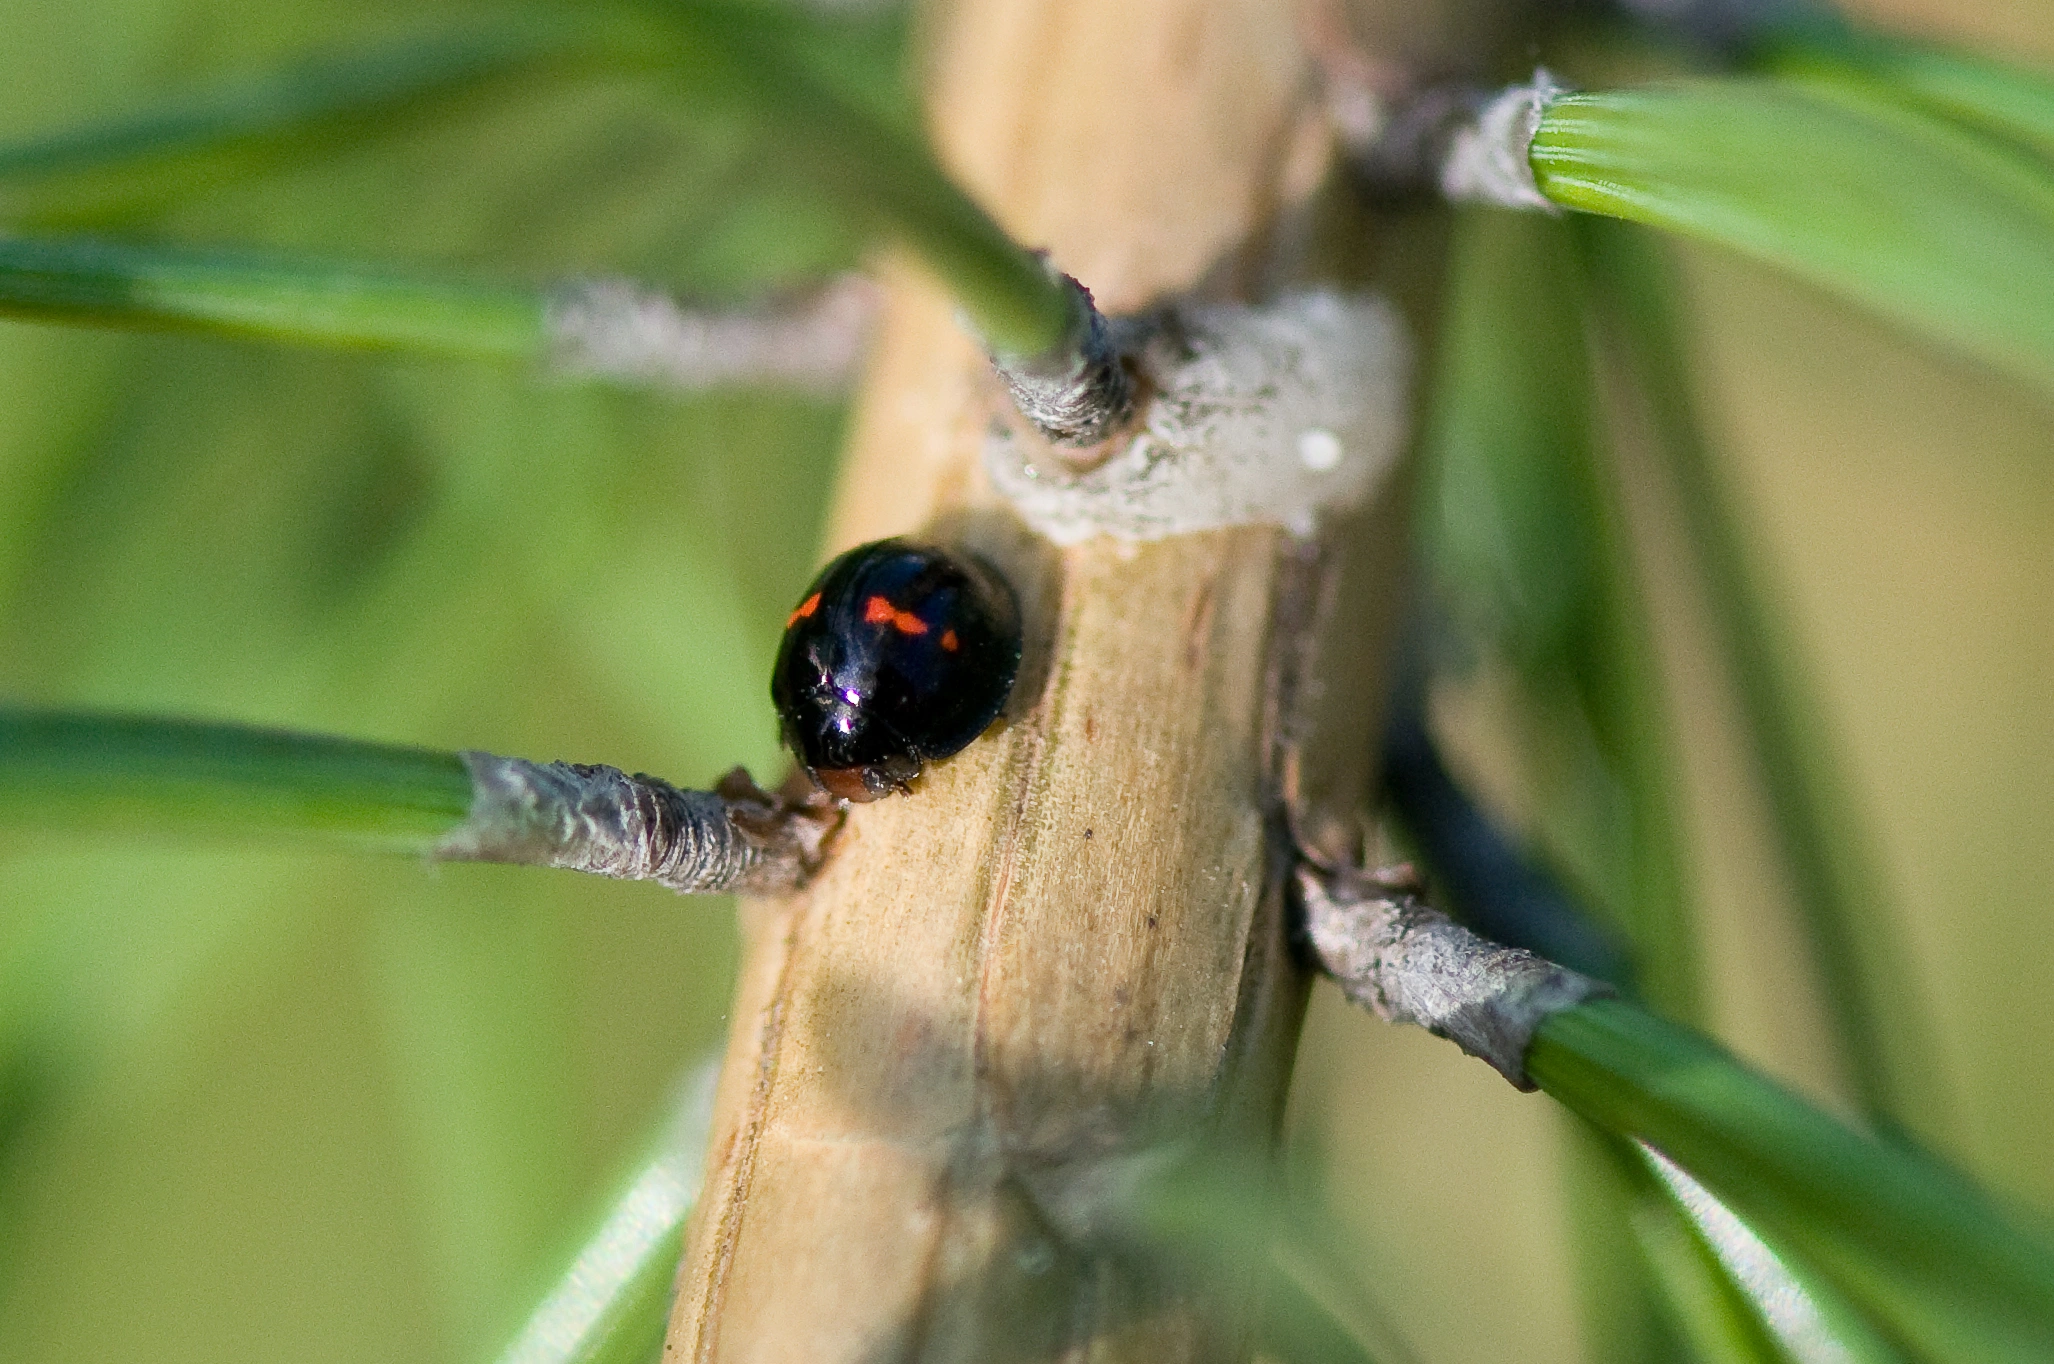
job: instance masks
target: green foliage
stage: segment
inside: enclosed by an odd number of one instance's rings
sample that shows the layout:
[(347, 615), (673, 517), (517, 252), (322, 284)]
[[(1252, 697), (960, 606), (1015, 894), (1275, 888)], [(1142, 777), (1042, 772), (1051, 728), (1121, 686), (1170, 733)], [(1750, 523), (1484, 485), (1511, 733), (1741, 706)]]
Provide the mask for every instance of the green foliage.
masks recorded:
[[(1786, 1252), (1779, 1253), (1698, 1182), (1645, 1144), (1634, 1142), (1633, 1149), (1656, 1178), (1649, 1182), (1661, 1189), (1671, 1223), (1688, 1241), (1696, 1272), (1712, 1281), (1701, 1288), (1723, 1302), (1723, 1307), (1710, 1305), (1710, 1338), (1703, 1341), (1700, 1353), (1717, 1360), (1737, 1351), (1742, 1357), (1804, 1358), (1817, 1354), (1828, 1339), (1846, 1359), (1864, 1364), (1902, 1364), (1904, 1354), (1829, 1281)], [(1653, 1229), (1637, 1216), (1636, 1225), (1645, 1245), (1661, 1237), (1644, 1234)], [(1675, 1278), (1690, 1278), (1694, 1271), (1685, 1267)], [(1650, 1244), (1651, 1256), (1663, 1254)]]
[[(497, 31), (444, 37), (400, 53), (336, 58), (95, 126), (0, 148), (0, 205), (13, 185), (16, 221), (105, 224), (209, 181), (250, 175), (287, 153), (453, 97), (522, 70), (644, 75), (691, 107), (725, 109), (774, 146), (812, 196), (857, 214), (860, 231), (900, 237), (942, 277), (987, 342), (1000, 352), (1035, 355), (1059, 345), (1072, 322), (1069, 297), (1034, 255), (1011, 242), (993, 220), (947, 178), (923, 143), (890, 112), (889, 102), (828, 74), (808, 52), (840, 36), (831, 25), (804, 22), (754, 4), (696, 3), (654, 7), (646, 16), (607, 8), (578, 18), (526, 16)], [(0, 307), (54, 320), (212, 327), (279, 340), (492, 355), (531, 353), (535, 303), (517, 293), (397, 279), (377, 269), (311, 266), (83, 243), (18, 243), (0, 269)]]
[[(0, 1336), (19, 1357), (249, 1358), (285, 1338), (308, 1360), (482, 1360), (508, 1340), (569, 1227), (646, 1127), (672, 1074), (719, 1036), (734, 954), (731, 914), (644, 888), (498, 868), (449, 869), (212, 840), (174, 847), (73, 828), (0, 831)], [(195, 336), (128, 336), (0, 323), (0, 388), (15, 397), (0, 428), (0, 695), (12, 700), (177, 715), (625, 765), (701, 781), (738, 762), (768, 767), (778, 752), (763, 688), (783, 611), (810, 571), (841, 413), (817, 401), (747, 394), (688, 400), (538, 384), (519, 367), (259, 349)], [(74, 228), (160, 242), (248, 242), (292, 256), (446, 263), (488, 280), (627, 273), (716, 297), (853, 264), (865, 239), (782, 169), (748, 119), (693, 107), (644, 71), (561, 78), (500, 78), (218, 174), (175, 175)], [(0, 135), (25, 145), (68, 123), (95, 126), (327, 50), (388, 52), (432, 15), (173, 3), (23, 13), (0, 68)], [(869, 37), (836, 49), (852, 81), (889, 74)]]
[(1636, 90), (1565, 95), (1548, 106), (1532, 147), (1532, 164), (1543, 194), (1564, 207), (1627, 219), (1728, 247), (1842, 296), (2054, 394), (2054, 202), (2054, 184), (2040, 165), (1945, 122), (1840, 83), (1812, 87), (1736, 77)]
[(0, 146), (0, 210), (16, 228), (47, 229), (90, 223), (101, 227), (134, 220), (207, 188), (250, 177), (422, 122), (493, 86), (591, 66), (604, 56), (620, 59), (625, 43), (605, 44), (606, 28), (508, 19), (490, 28), (419, 35), (383, 50), (298, 60), (281, 70), (200, 91), (138, 111)]
[[(883, 233), (923, 254), (998, 348), (1042, 350), (1067, 320), (1046, 272), (945, 179), (919, 140), (896, 63), (903, 23), (686, 2), (555, 19), (523, 13), (405, 36), (379, 18), (112, 0), (101, 10), (24, 15), (0, 101), (0, 210), (11, 229), (97, 234), (0, 241), (0, 313), (409, 353), (376, 359), (234, 350), (213, 338), (0, 331), (0, 385), (24, 400), (0, 429), (0, 695), (628, 762), (681, 775), (777, 759), (760, 688), (779, 610), (807, 569), (838, 413), (762, 396), (693, 402), (535, 387), (522, 374), (419, 357), (525, 358), (535, 350), (540, 291), (457, 281), (606, 270), (718, 295), (847, 264)], [(76, 836), (81, 823), (155, 821), (328, 833), (418, 849), (460, 816), (469, 786), (449, 754), (230, 728), (0, 711), (0, 812), (66, 825), (0, 840), (12, 903), (0, 921), (0, 1330), (32, 1357), (111, 1353), (222, 1358), (245, 1340), (291, 1338), (312, 1358), (481, 1358), (511, 1337), (523, 1362), (630, 1364), (658, 1327), (684, 1206), (626, 1238), (610, 1216), (537, 1307), (522, 1299), (668, 1074), (716, 1032), (732, 946), (720, 918), (555, 877), (167, 852)], [(1685, 1020), (1705, 1011), (1671, 730), (1609, 435), (1619, 406), (1640, 406), (1677, 487), (1798, 900), (1808, 907), (1866, 1107), (1889, 1119), (1938, 1087), (1887, 1035), (1903, 1015), (1904, 947), (1878, 926), (1881, 878), (1691, 413), (1669, 282), (1622, 231), (1478, 212), (1460, 222), (1430, 443), (1429, 552), (1463, 647), (1512, 672), (1538, 842), (1634, 939), (1650, 1005)], [(1564, 97), (1543, 119), (1533, 166), (1554, 201), (1726, 246), (2054, 392), (2054, 112), (2045, 80), (1907, 44), (1781, 50), (1781, 76)], [(1682, 1027), (1610, 1001), (1551, 1019), (1528, 1062), (1546, 1089), (1606, 1132), (1658, 1147), (1771, 1243), (1851, 1357), (2024, 1358), (2054, 1350), (2054, 1257), (2040, 1237), (1933, 1160), (1855, 1133)], [(1764, 1301), (1677, 1197), (1617, 1148), (1610, 1235), (1631, 1236), (1682, 1334), (1707, 1360), (1784, 1358)], [(1290, 1359), (1362, 1359), (1360, 1339), (1288, 1274), (1273, 1293), (1269, 1342)], [(1207, 1233), (1254, 1263), (1270, 1251), (1268, 1213), (1236, 1205)], [(92, 49), (104, 66), (56, 90), (44, 54)], [(128, 1248), (177, 1243), (182, 1264), (140, 1273)], [(376, 268), (309, 265), (322, 256), (447, 264)], [(582, 1326), (552, 1336), (551, 1305), (576, 1300)], [(189, 1189), (254, 1220), (185, 1206)]]
[(1618, 498), (1601, 455), (1596, 368), (1586, 350), (1584, 294), (1574, 242), (1559, 222), (1532, 215), (1474, 210), (1458, 222), (1446, 321), (1428, 438), (1423, 536), (1439, 595), (1469, 650), (1505, 662), (1518, 679), (1527, 772), (1545, 785), (1543, 845), (1634, 941), (1640, 987), (1666, 1011), (1688, 1019), (1697, 1011), (1698, 971), (1675, 824), (1677, 796), (1661, 682), (1653, 667), (1647, 613)]
[[(1945, 1097), (1873, 856), (1795, 649), (1777, 620), (1695, 420), (1666, 277), (1649, 249), (1624, 230), (1590, 222), (1577, 233), (1594, 294), (1586, 303), (1569, 283), (1579, 271), (1527, 249), (1495, 268), (1459, 251), (1436, 428), (1434, 558), (1457, 603), (1485, 603), (1483, 641), (1516, 671), (1526, 736), (1576, 733), (1544, 708), (1567, 651), (1534, 647), (1602, 621), (1601, 601), (1630, 632), (1638, 610), (1590, 468), (1589, 376), (1578, 320), (1609, 342), (1614, 422), (1657, 454), (1685, 520), (1795, 894), (1808, 919), (1852, 1078), (1872, 1114), (1888, 1128), (1914, 1114), (1930, 1123)], [(1727, 80), (1558, 99), (1544, 116), (1532, 158), (1542, 190), (1563, 206), (1650, 223), (1761, 258), (2043, 385), (2049, 370), (2045, 211), (2054, 182), (2043, 165), (1934, 118), (1936, 109), (2031, 142), (2045, 81), (1904, 46), (1860, 45), (1781, 59), (1806, 86)], [(1919, 1237), (1907, 1199), (1876, 1193), (1880, 1227), (1858, 1228), (1852, 1204), (1797, 1214), (1814, 1240), (1776, 1228), (1815, 1308), (1850, 1358), (1896, 1358), (1863, 1312), (1935, 1358), (2033, 1358), (2050, 1343), (2044, 1304), (2028, 1308), (2050, 1251), (1989, 1213), (1978, 1233), (2019, 1257), (1962, 1299), (1933, 1291), (1939, 1267), (1890, 1259)], [(1636, 1198), (1632, 1225), (1673, 1320), (1707, 1358), (1782, 1358), (1758, 1293), (1657, 1190)], [(1529, 777), (1540, 840), (1598, 890), (1650, 851), (1649, 826), (1618, 822), (1610, 843), (1564, 834), (1580, 763), (1552, 736)], [(1730, 1185), (1705, 1174), (1719, 1162), (1702, 1143), (1678, 1160), (1763, 1231), (1778, 1221), (1757, 1202), (1776, 1181), (1758, 1168)], [(1771, 1159), (1791, 1160), (1816, 1130), (1795, 1138), (1736, 1097), (1752, 1077), (1721, 1090), (1720, 1113)], [(1920, 1182), (1926, 1210), (1972, 1219), (1980, 1206), (1954, 1175), (1913, 1161), (1875, 1179)], [(1602, 1109), (1541, 1073), (1557, 1052), (1547, 1032), (1532, 1061), (1545, 1086), (1615, 1135), (1646, 1136), (1626, 1108)], [(1674, 798), (1658, 717), (1641, 732), (1646, 789)], [(1630, 656), (1612, 655), (1594, 668), (1646, 705)], [(1617, 1091), (1642, 1094), (1648, 1076), (1607, 1075)], [(1624, 899), (1645, 913), (1662, 902), (1642, 889)], [(1617, 1005), (1637, 1027), (1660, 1033), (1654, 1019)], [(1672, 955), (1667, 965), (1687, 983), (1695, 966)]]
[(984, 210), (951, 183), (923, 142), (846, 97), (794, 58), (788, 27), (756, 6), (730, 3), (673, 3), (660, 8), (677, 41), (676, 57), (688, 89), (732, 100), (760, 123), (817, 192), (839, 205), (864, 214), (873, 229), (900, 237), (940, 276), (987, 344), (999, 352), (1035, 356), (1063, 342), (1071, 322), (1069, 296), (1032, 254), (1012, 242)]
[(1764, 64), (1776, 72), (1808, 81), (1839, 83), (1883, 97), (1919, 105), (2023, 142), (2042, 154), (2054, 154), (2054, 81), (2035, 71), (1980, 56), (1904, 41), (1861, 35), (1834, 44), (1774, 46), (1765, 56)]
[(400, 350), (468, 358), (537, 359), (543, 350), (543, 301), (536, 291), (418, 278), (350, 266), (219, 251), (131, 247), (90, 240), (0, 241), (0, 315), (121, 327), (198, 331), (245, 338), (350, 349)]
[(1526, 1059), (1541, 1088), (1605, 1130), (1643, 1140), (1697, 1178), (1761, 1232), (1803, 1253), (1897, 1332), (1937, 1360), (2043, 1359), (2054, 1346), (2054, 1248), (2003, 1214), (1955, 1174), (1907, 1150), (1857, 1134), (1727, 1056), (1715, 1044), (1620, 1001), (1606, 1000), (1563, 1011), (1545, 1022)]
[(1765, 1324), (1751, 1299), (1738, 1287), (1674, 1201), (1652, 1193), (1633, 1203), (1629, 1225), (1662, 1293), (1667, 1310), (1693, 1354), (1698, 1358), (1742, 1364), (1782, 1364), (1789, 1359)]
[(506, 1349), (497, 1356), (497, 1364), (644, 1364), (659, 1353), (682, 1249), (686, 1220), (698, 1198), (720, 1057), (716, 1054), (693, 1069), (653, 1151), (625, 1180), (590, 1233), (584, 1237)]
[(1895, 939), (1887, 889), (1806, 669), (1802, 650), (1774, 609), (1779, 597), (1761, 583), (1760, 555), (1742, 529), (1696, 421), (1669, 301), (1675, 292), (1654, 246), (1629, 229), (1591, 222), (1581, 234), (1609, 318), (1618, 329), (1622, 361), (1644, 394), (1650, 431), (1647, 443), (1672, 483), (1737, 698), (1745, 712), (1748, 749), (1772, 815), (1772, 829), (1833, 1010), (1837, 1044), (1868, 1118), (1887, 1127), (1937, 1121), (1941, 1096), (1928, 1028), (1903, 977), (1904, 948)]
[(459, 757), (451, 754), (233, 726), (0, 708), (0, 815), (16, 822), (78, 824), (156, 829), (190, 826), (240, 833), (275, 831), (321, 834), (422, 852), (461, 821), (471, 806), (471, 781)]

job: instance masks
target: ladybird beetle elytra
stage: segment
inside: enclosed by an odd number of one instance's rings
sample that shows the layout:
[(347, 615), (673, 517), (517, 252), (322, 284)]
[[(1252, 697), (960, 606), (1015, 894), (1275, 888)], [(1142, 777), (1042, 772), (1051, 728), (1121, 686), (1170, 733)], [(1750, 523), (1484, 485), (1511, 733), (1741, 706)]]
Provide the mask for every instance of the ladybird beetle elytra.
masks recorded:
[(888, 539), (852, 549), (826, 565), (788, 619), (770, 687), (785, 741), (820, 786), (837, 797), (864, 802), (908, 787), (925, 762), (957, 753), (986, 729), (1002, 710), (1020, 665), (1021, 633), (1018, 603), (1006, 579), (976, 556), (905, 539)]

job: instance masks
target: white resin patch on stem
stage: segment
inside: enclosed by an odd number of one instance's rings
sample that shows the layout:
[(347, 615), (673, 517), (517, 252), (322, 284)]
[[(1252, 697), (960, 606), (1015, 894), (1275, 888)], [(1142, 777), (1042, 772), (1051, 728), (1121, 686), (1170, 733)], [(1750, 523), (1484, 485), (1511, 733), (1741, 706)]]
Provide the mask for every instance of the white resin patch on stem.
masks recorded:
[(997, 420), (984, 443), (984, 466), (995, 485), (1030, 525), (1057, 544), (1075, 544), (1100, 534), (1136, 542), (1228, 525), (1271, 522), (1309, 536), (1322, 513), (1357, 506), (1391, 469), (1409, 427), (1410, 340), (1397, 310), (1382, 298), (1318, 291), (1294, 294), (1263, 306), (1188, 306), (1165, 316), (1135, 358), (1153, 390), (1136, 430), (1096, 467), (1078, 473), (1014, 420)]

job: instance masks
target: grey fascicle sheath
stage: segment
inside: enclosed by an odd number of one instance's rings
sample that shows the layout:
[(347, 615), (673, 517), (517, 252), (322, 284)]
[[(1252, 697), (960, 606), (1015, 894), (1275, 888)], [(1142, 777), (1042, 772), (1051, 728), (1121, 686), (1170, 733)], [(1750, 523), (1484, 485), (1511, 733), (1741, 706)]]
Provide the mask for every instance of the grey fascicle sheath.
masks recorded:
[(1007, 388), (1018, 410), (1050, 441), (1067, 446), (1089, 446), (1105, 438), (1132, 414), (1132, 385), (1122, 361), (1122, 346), (1109, 321), (1094, 307), (1089, 292), (1071, 276), (1058, 275), (1073, 303), (1070, 326), (1062, 342), (1044, 354), (1032, 356), (993, 354), (993, 368)]
[(649, 776), (630, 776), (611, 766), (529, 761), (467, 750), (462, 755), (474, 782), (473, 806), (467, 820), (443, 839), (434, 852), (436, 858), (559, 867), (624, 879), (651, 880), (678, 892), (709, 892), (748, 888), (773, 857), (730, 819), (728, 803), (715, 792), (682, 790)]
[(1538, 1026), (1551, 1014), (1598, 996), (1615, 994), (1611, 987), (1520, 949), (1505, 947), (1477, 936), (1411, 895), (1346, 875), (1330, 876), (1305, 866), (1298, 877), (1307, 935), (1323, 970), (1338, 982), (1349, 999), (1389, 1022), (1417, 1024), (1487, 1062), (1522, 1091), (1535, 1089), (1522, 1060)]

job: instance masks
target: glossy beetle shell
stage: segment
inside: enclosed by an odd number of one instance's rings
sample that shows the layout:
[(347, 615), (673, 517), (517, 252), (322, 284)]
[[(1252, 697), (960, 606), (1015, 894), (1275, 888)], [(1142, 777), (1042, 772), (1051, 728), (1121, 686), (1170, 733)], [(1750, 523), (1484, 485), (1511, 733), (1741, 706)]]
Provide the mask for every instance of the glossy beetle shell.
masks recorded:
[(999, 716), (1019, 668), (1021, 637), (1018, 604), (1008, 583), (977, 557), (901, 538), (865, 544), (834, 559), (815, 579), (789, 618), (770, 686), (785, 741), (824, 790), (859, 802), (906, 789), (925, 762), (951, 755), (968, 745)]

